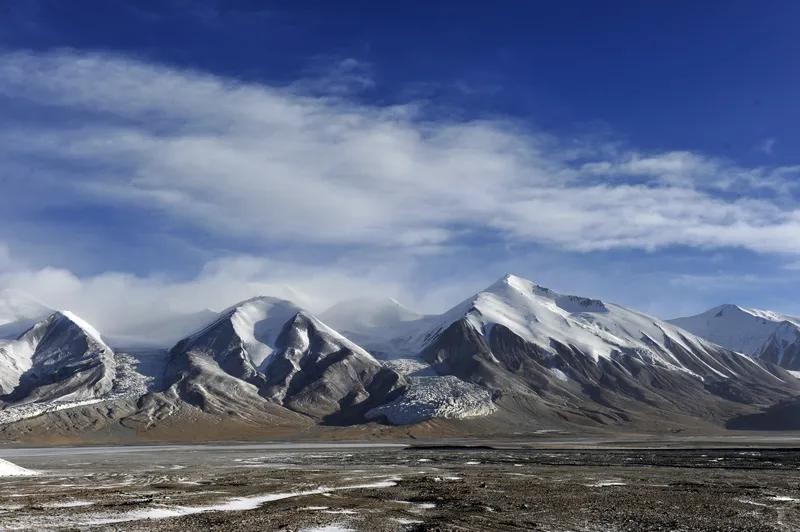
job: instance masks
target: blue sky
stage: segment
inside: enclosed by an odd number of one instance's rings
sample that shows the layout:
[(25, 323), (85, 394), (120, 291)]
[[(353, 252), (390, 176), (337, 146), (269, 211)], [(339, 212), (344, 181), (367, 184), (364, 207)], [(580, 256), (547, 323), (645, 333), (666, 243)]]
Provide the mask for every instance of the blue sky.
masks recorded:
[(292, 295), (318, 308), (343, 297), (384, 293), (427, 311), (439, 310), (511, 271), (561, 291), (600, 297), (669, 318), (728, 301), (800, 314), (797, 285), (800, 278), (800, 139), (797, 135), (800, 42), (795, 29), (800, 7), (796, 2), (435, 2), (182, 2), (0, 1), (0, 191), (5, 199), (0, 216), (0, 287), (24, 290), (56, 306), (71, 306), (100, 321), (121, 298), (130, 303), (131, 320), (157, 305), (179, 310), (223, 306), (256, 291)]

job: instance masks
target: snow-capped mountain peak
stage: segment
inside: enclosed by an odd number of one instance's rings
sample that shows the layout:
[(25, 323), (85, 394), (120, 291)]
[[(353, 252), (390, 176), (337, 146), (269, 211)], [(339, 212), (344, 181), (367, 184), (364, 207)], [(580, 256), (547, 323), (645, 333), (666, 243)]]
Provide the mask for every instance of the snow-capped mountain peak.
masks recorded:
[(44, 319), (38, 322), (17, 339), (17, 343), (24, 343), (31, 346), (34, 350), (43, 342), (62, 343), (76, 337), (85, 337), (95, 343), (98, 348), (111, 351), (103, 340), (99, 332), (89, 323), (72, 312), (67, 310), (54, 312)]
[(11, 402), (50, 400), (84, 399), (104, 394), (112, 388), (115, 371), (115, 360), (113, 351), (105, 343), (97, 330), (86, 321), (69, 311), (56, 311), (35, 324), (16, 339), (0, 344), (0, 359), (2, 363), (0, 374), (0, 389), (5, 394), (11, 394)]
[(769, 310), (753, 309), (731, 304), (725, 304), (696, 315), (674, 319), (670, 322), (714, 343), (735, 351), (766, 359), (779, 364), (789, 369), (800, 369), (800, 318)]
[[(208, 326), (179, 342), (170, 352), (168, 379), (176, 393), (196, 397), (199, 392), (205, 404), (219, 404), (221, 396), (227, 397), (228, 392), (213, 392), (219, 379), (244, 381), (252, 387), (250, 394), (255, 393), (303, 413), (320, 417), (334, 415), (340, 410), (363, 411), (376, 404), (379, 398), (401, 389), (405, 382), (400, 375), (382, 365), (364, 349), (324, 323), (310, 312), (287, 300), (261, 296), (242, 301), (225, 310)], [(236, 400), (241, 401), (246, 394)], [(250, 402), (257, 400), (251, 396)]]
[[(584, 418), (602, 424), (663, 413), (721, 420), (731, 412), (760, 408), (797, 394), (800, 385), (790, 374), (774, 366), (726, 349), (674, 325), (606, 301), (561, 293), (510, 273), (440, 315), (419, 315), (391, 299), (362, 299), (341, 303), (318, 316), (289, 300), (266, 296), (249, 298), (210, 316), (207, 324), (176, 343), (165, 357), (163, 370), (146, 401), (148, 418), (188, 407), (198, 408), (206, 414), (257, 420), (270, 417), (338, 424), (364, 421), (365, 416), (404, 424), (434, 417), (458, 418), (492, 416), (509, 419), (530, 415), (530, 420)], [(70, 311), (51, 312), (12, 340), (0, 342), (0, 400), (6, 410), (101, 401), (119, 398), (125, 379), (125, 353), (114, 354), (95, 327)], [(770, 327), (762, 358), (771, 361), (800, 360), (800, 331), (794, 319), (777, 313), (726, 305), (710, 310), (700, 323), (724, 324), (723, 330)]]
[(67, 320), (79, 328), (99, 344), (107, 348), (108, 347), (103, 340), (99, 331), (88, 322), (71, 311), (67, 310), (61, 310), (52, 315), (54, 319), (61, 320)]
[(748, 354), (756, 354), (769, 336), (773, 334), (781, 323), (786, 322), (800, 324), (800, 319), (785, 315), (772, 311), (753, 309), (731, 304), (725, 304), (713, 308), (697, 315), (668, 320), (672, 323), (708, 340), (728, 348)]
[(493, 328), (497, 325), (503, 326), (521, 338), (547, 351), (552, 350), (553, 341), (566, 345), (573, 345), (596, 360), (600, 357), (606, 358), (617, 352), (642, 348), (642, 337), (648, 337), (656, 347), (651, 356), (667, 365), (681, 365), (664, 354), (669, 352), (665, 344), (671, 342), (681, 344), (685, 341), (674, 328), (651, 317), (594, 299), (562, 294), (517, 276), (508, 275), (472, 298), (470, 308), (466, 313), (467, 321), (481, 334), (490, 335)]

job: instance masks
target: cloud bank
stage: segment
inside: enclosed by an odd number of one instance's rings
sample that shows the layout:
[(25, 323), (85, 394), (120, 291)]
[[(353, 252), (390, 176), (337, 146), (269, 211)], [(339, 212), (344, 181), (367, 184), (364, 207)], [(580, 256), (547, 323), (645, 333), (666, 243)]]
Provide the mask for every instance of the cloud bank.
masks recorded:
[[(570, 249), (653, 248), (672, 245), (713, 247), (736, 246), (762, 252), (800, 253), (800, 209), (755, 191), (796, 192), (797, 169), (744, 169), (688, 151), (645, 154), (599, 146), (574, 147), (501, 120), (428, 121), (420, 105), (385, 107), (355, 103), (339, 98), (306, 95), (295, 88), (247, 83), (110, 55), (57, 52), (45, 54), (13, 53), (0, 56), (0, 94), (86, 118), (76, 121), (33, 124), (3, 129), (3, 152), (14, 161), (44, 154), (34, 178), (69, 180), (70, 194), (99, 198), (110, 204), (135, 203), (210, 231), (261, 240), (405, 247), (410, 251), (425, 251), (463, 238), (472, 231), (496, 230), (503, 238), (543, 242)], [(57, 176), (63, 167), (71, 168), (69, 176)], [(736, 190), (733, 196), (713, 192)]]
[[(349, 98), (351, 87), (372, 87), (367, 68), (345, 61), (319, 79), (281, 86), (237, 80), (117, 55), (64, 50), (44, 53), (18, 52), (0, 54), (0, 96), (9, 112), (0, 123), (0, 166), (6, 206), (0, 221), (19, 225), (47, 223), (26, 214), (88, 203), (158, 214), (177, 226), (189, 229), (201, 247), (205, 237), (235, 242), (224, 258), (213, 259), (190, 281), (171, 281), (158, 276), (111, 272), (82, 279), (63, 269), (13, 267), (13, 255), (0, 246), (0, 286), (25, 287), (52, 304), (77, 302), (98, 319), (127, 300), (132, 316), (117, 315), (118, 320), (135, 319), (164, 301), (185, 301), (187, 307), (222, 306), (257, 292), (279, 292), (287, 285), (309, 293), (325, 288), (324, 302), (378, 286), (392, 294), (413, 285), (413, 262), (432, 255), (469, 253), (476, 241), (539, 245), (576, 252), (623, 249), (656, 250), (672, 246), (740, 249), (791, 257), (800, 254), (800, 210), (797, 206), (799, 167), (742, 168), (728, 161), (684, 151), (644, 153), (618, 143), (557, 138), (501, 118), (468, 119), (432, 117), (425, 101), (389, 106)], [(289, 247), (298, 258), (292, 262), (270, 258), (270, 250)], [(370, 261), (359, 267), (347, 261)]]

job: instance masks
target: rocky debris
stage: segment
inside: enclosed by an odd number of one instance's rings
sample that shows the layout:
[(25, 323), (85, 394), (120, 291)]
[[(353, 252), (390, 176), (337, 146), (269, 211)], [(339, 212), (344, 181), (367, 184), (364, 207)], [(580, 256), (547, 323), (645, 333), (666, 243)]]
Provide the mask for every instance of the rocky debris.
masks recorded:
[(488, 391), (482, 387), (461, 380), (453, 376), (437, 376), (435, 377), (411, 377), (409, 387), (403, 395), (391, 402), (374, 408), (367, 412), (367, 419), (379, 419), (384, 418), (390, 423), (397, 425), (414, 424), (431, 418), (461, 419), (492, 414), (496, 408)]

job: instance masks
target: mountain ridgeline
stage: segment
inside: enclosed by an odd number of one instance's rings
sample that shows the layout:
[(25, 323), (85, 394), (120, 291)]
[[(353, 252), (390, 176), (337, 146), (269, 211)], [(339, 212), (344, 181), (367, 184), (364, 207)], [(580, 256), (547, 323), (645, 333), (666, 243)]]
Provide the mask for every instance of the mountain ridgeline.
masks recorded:
[(765, 310), (753, 309), (727, 304), (709, 310), (698, 315), (671, 320), (672, 323), (729, 349), (744, 353), (774, 363), (791, 370), (800, 370), (800, 318)]
[(779, 421), (772, 423), (776, 409), (787, 409), (800, 393), (800, 381), (790, 370), (798, 367), (798, 321), (784, 315), (725, 306), (695, 317), (666, 322), (611, 303), (558, 293), (511, 274), (440, 315), (420, 315), (391, 300), (355, 300), (338, 304), (318, 316), (287, 300), (260, 296), (208, 315), (211, 321), (170, 347), (133, 350), (104, 340), (93, 327), (70, 312), (51, 312), (36, 319), (27, 314), (0, 324), (7, 336), (0, 343), (0, 430), (8, 437), (54, 431), (61, 435), (103, 434), (112, 439), (225, 439), (307, 433), (319, 429), (394, 433), (392, 427), (428, 435), (521, 435), (553, 430), (584, 431), (722, 431), (728, 428), (747, 428), (746, 420), (756, 419), (761, 429), (784, 428)]

